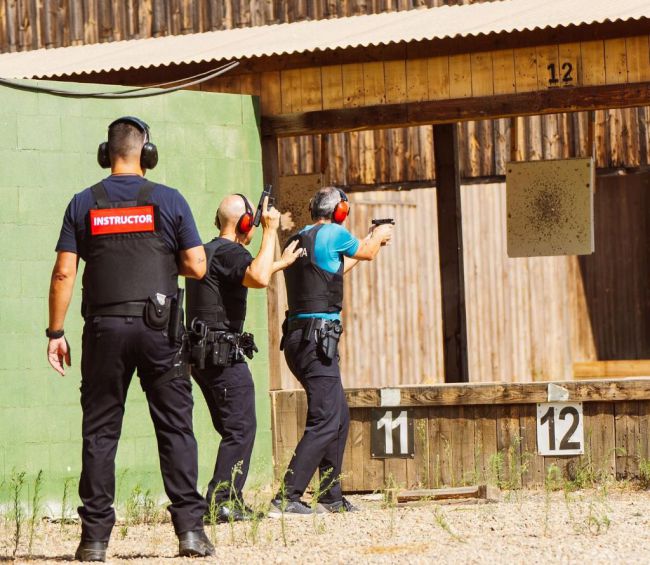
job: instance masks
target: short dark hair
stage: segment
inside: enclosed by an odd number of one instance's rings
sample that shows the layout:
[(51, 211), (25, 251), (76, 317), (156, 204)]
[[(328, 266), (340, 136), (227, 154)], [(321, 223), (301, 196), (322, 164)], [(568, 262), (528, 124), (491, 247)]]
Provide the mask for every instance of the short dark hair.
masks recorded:
[(145, 141), (145, 133), (133, 124), (125, 122), (118, 122), (108, 129), (108, 147), (110, 157), (118, 157), (124, 159), (133, 156), (139, 156)]
[(311, 214), (313, 219), (327, 218), (331, 218), (332, 215), (337, 204), (341, 201), (341, 197), (339, 189), (333, 186), (326, 186), (317, 191), (311, 202)]

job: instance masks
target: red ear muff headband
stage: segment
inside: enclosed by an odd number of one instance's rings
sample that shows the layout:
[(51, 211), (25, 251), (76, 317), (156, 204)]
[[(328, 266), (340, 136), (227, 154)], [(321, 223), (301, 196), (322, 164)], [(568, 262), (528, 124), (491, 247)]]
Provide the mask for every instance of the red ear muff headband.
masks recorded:
[(347, 196), (343, 191), (339, 189), (339, 193), (341, 197), (341, 199), (334, 209), (332, 216), (332, 221), (338, 224), (342, 224), (346, 219), (349, 214), (350, 209), (350, 205)]
[(238, 194), (243, 200), (245, 204), (245, 213), (241, 215), (236, 227), (236, 231), (244, 235), (249, 233), (253, 227), (254, 218), (254, 214), (249, 202), (246, 197), (241, 194)]

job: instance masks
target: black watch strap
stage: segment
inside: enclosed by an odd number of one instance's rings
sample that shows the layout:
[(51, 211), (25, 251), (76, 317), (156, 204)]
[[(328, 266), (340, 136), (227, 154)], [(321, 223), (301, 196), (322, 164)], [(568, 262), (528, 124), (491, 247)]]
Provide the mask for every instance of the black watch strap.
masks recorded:
[(46, 337), (50, 338), (51, 339), (58, 339), (64, 336), (64, 331), (63, 329), (55, 331), (52, 331), (48, 328), (46, 328), (45, 333)]

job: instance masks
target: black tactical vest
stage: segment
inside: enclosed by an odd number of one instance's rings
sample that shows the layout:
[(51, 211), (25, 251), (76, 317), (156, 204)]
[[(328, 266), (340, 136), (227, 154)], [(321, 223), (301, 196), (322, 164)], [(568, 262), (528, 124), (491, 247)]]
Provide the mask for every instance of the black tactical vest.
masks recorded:
[(289, 309), (289, 316), (307, 313), (333, 313), (341, 311), (343, 300), (343, 278), (344, 266), (342, 261), (339, 269), (335, 274), (322, 269), (316, 264), (314, 251), (316, 236), (324, 224), (321, 224), (295, 235), (287, 241), (287, 246), (296, 239), (299, 241), (298, 246), (305, 250), (307, 254), (299, 258), (289, 267), (284, 271)]
[(142, 301), (159, 293), (168, 296), (176, 295), (178, 271), (174, 252), (165, 244), (161, 231), (161, 221), (158, 207), (149, 201), (154, 184), (147, 182), (140, 188), (136, 201), (118, 202), (109, 202), (104, 185), (100, 183), (91, 188), (96, 204), (86, 215), (86, 264), (83, 275), (83, 301), (84, 308), (129, 302)]
[(211, 265), (217, 250), (226, 245), (236, 245), (226, 239), (220, 238), (215, 238), (204, 246), (206, 254), (207, 265), (206, 276), (200, 280), (186, 279), (186, 318), (189, 324), (196, 318), (205, 322), (214, 329), (242, 333), (246, 312), (246, 306), (248, 290), (244, 285), (230, 285), (223, 287), (216, 276), (211, 275)]

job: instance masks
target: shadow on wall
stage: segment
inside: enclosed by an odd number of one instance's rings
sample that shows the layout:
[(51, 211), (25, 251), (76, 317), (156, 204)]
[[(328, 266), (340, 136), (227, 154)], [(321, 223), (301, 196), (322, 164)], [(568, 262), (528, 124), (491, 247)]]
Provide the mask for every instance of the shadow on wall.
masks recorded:
[(650, 359), (650, 171), (636, 174), (598, 177), (594, 204), (595, 246), (596, 252), (592, 255), (579, 257), (579, 262), (597, 359), (602, 360)]

